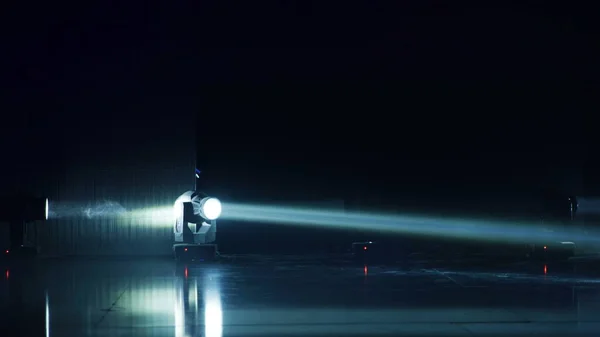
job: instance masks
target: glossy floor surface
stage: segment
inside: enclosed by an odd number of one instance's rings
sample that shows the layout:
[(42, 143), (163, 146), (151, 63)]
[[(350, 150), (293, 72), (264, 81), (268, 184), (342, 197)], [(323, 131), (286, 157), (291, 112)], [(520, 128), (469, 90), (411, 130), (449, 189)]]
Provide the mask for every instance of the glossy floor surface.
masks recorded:
[(217, 264), (177, 265), (169, 259), (63, 259), (39, 260), (33, 265), (6, 265), (0, 283), (0, 336), (203, 336), (207, 337), (238, 336), (531, 336), (600, 336), (600, 276), (596, 276), (594, 263), (581, 267), (544, 265), (536, 263), (491, 263), (480, 260), (470, 263), (447, 263), (416, 259), (402, 266), (359, 265), (323, 257), (294, 257), (238, 256), (224, 258)]

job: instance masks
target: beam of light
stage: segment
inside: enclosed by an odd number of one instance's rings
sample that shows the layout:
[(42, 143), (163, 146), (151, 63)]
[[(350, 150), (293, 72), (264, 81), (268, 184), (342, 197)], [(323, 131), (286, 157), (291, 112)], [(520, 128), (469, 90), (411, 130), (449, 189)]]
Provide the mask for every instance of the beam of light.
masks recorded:
[(125, 219), (129, 218), (134, 219), (153, 220), (151, 221), (162, 223), (166, 223), (167, 226), (171, 226), (175, 219), (174, 215), (173, 206), (166, 206), (164, 207), (153, 207), (130, 210), (119, 214), (119, 217)]
[(61, 202), (51, 202), (48, 213), (49, 219), (73, 218), (96, 219), (115, 219), (140, 221), (146, 225), (150, 224), (159, 227), (170, 227), (174, 220), (174, 212), (173, 205), (132, 209), (127, 209), (117, 202), (111, 201), (106, 201), (92, 205), (82, 205), (77, 203)]
[(105, 217), (118, 216), (127, 212), (127, 210), (119, 203), (115, 201), (107, 200), (106, 201), (84, 204), (76, 202), (52, 202), (48, 208), (48, 218), (53, 219), (75, 217), (84, 217), (89, 219)]
[[(545, 224), (522, 221), (503, 222), (488, 219), (458, 218), (409, 215), (392, 215), (312, 209), (245, 204), (223, 203), (221, 219), (228, 220), (298, 225), (302, 226), (325, 227), (344, 229), (355, 229), (393, 233), (426, 235), (491, 241), (539, 244), (550, 242), (574, 242), (578, 244), (600, 245), (600, 232), (587, 228), (585, 234), (573, 227), (569, 228)], [(72, 204), (52, 204), (50, 215), (62, 216), (111, 217), (136, 220), (159, 227), (171, 227), (174, 220), (174, 207), (170, 205), (129, 210), (114, 202), (108, 201), (92, 207), (77, 207)], [(579, 212), (589, 212), (596, 203), (583, 201), (579, 208)]]
[(567, 228), (548, 224), (534, 223), (523, 221), (504, 222), (487, 219), (476, 219), (407, 215), (389, 215), (352, 212), (317, 210), (259, 205), (237, 204), (228, 203), (223, 205), (222, 220), (228, 220), (324, 227), (343, 229), (355, 229), (382, 232), (406, 234), (413, 234), (503, 242), (532, 243), (540, 243), (569, 241), (588, 244), (600, 244), (600, 233), (582, 233), (573, 228)]

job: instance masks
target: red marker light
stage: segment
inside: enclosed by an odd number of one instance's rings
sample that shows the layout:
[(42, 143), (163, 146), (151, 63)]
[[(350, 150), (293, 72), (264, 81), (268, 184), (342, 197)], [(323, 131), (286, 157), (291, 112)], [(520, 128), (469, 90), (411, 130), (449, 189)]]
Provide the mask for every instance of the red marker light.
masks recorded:
[(6, 250), (5, 253), (8, 254), (9, 252), (9, 250)]
[(363, 249), (366, 250), (367, 250), (367, 246), (364, 246)]
[(187, 252), (188, 250), (188, 248), (184, 248), (184, 251)]
[(6, 270), (6, 274), (5, 272), (6, 276), (7, 280), (10, 276), (10, 274), (9, 270)]
[(544, 274), (547, 274), (547, 265), (544, 265)]
[(544, 246), (543, 249), (546, 250), (547, 250), (547, 246)]
[(188, 278), (188, 268), (186, 267), (184, 271), (185, 277), (186, 278)]
[(368, 274), (368, 268), (365, 264), (364, 269), (364, 275), (367, 276)]

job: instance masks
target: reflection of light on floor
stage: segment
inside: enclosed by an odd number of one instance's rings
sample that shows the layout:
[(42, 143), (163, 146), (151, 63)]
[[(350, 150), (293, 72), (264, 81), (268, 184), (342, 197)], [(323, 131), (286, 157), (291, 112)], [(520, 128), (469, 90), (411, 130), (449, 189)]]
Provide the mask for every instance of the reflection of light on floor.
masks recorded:
[[(179, 280), (176, 285), (177, 290), (176, 294), (174, 311), (175, 329), (175, 337), (191, 337), (197, 335), (196, 328), (200, 325), (202, 318), (197, 314), (204, 310), (204, 332), (203, 337), (222, 337), (222, 333), (223, 317), (218, 273), (207, 273), (203, 279), (199, 280), (193, 276)], [(198, 292), (201, 286), (203, 292)]]
[(146, 283), (146, 281), (134, 285), (131, 291), (130, 301), (131, 309), (141, 314), (148, 315), (164, 315), (171, 312), (170, 309), (172, 304), (176, 299), (178, 289), (173, 287), (171, 282), (155, 279), (157, 280), (152, 280), (152, 283)]
[(182, 286), (178, 284), (177, 289), (176, 297), (174, 305), (174, 311), (175, 337), (185, 337), (184, 331), (185, 333), (184, 326), (184, 319), (183, 314), (184, 316), (183, 291), (184, 291)]
[(50, 317), (49, 305), (48, 294), (46, 290), (45, 299), (45, 331), (46, 337), (49, 337), (50, 335), (50, 320), (49, 315)]
[(195, 278), (191, 283), (189, 293), (189, 309), (194, 311), (194, 313), (197, 313), (199, 309), (198, 298), (198, 282)]
[[(579, 277), (576, 275), (569, 276), (568, 274), (557, 274), (556, 270), (552, 275), (547, 275), (547, 264), (544, 269), (544, 276), (536, 273), (527, 274), (525, 273), (503, 273), (481, 272), (470, 272), (448, 271), (442, 271), (441, 274), (446, 275), (458, 275), (476, 279), (502, 280), (504, 282), (527, 282), (546, 281), (554, 283), (571, 284), (600, 284), (600, 278), (587, 278)], [(431, 271), (424, 270), (426, 273)]]
[(208, 276), (205, 282), (204, 296), (205, 326), (205, 337), (222, 337), (223, 328), (222, 326), (223, 317), (221, 301), (220, 289), (218, 281), (215, 276)]

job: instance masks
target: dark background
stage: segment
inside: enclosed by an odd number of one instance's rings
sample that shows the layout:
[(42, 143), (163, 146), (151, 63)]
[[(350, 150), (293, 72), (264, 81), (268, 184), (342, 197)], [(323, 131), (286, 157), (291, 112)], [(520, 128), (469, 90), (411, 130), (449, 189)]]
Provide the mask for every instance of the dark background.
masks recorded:
[(152, 7), (142, 3), (50, 4), (8, 10), (5, 79), (3, 89), (8, 104), (3, 117), (3, 145), (19, 139), (18, 146), (4, 146), (6, 157), (16, 159), (2, 169), (19, 176), (35, 176), (43, 166), (45, 175), (59, 174), (76, 159), (68, 156), (72, 141), (68, 130), (88, 128), (88, 142), (100, 141), (106, 129), (94, 128), (94, 120), (110, 118), (130, 126), (121, 130), (140, 140), (168, 137), (171, 129), (135, 134), (141, 111), (149, 119), (176, 111), (189, 110), (189, 117), (180, 123), (197, 123), (198, 166), (202, 169), (202, 187), (228, 201), (307, 200), (341, 198), (351, 207), (360, 204), (370, 209), (395, 208), (400, 204), (423, 208), (449, 207), (469, 210), (479, 203), (550, 188), (573, 194), (596, 194), (598, 185), (593, 175), (594, 165), (583, 130), (598, 107), (593, 96), (597, 88), (598, 32), (591, 7), (538, 1), (493, 2), (444, 2), (440, 1), (378, 2), (269, 1), (224, 3), (204, 2), (186, 7), (181, 2)]
[[(471, 187), (494, 195), (494, 188), (511, 184), (517, 189), (545, 186), (582, 194), (582, 168), (587, 154), (582, 118), (593, 113), (597, 49), (594, 42), (598, 33), (583, 8), (568, 7), (539, 2), (488, 4), (433, 2), (327, 4), (282, 2), (277, 5), (251, 6), (219, 20), (219, 28), (206, 35), (207, 46), (220, 46), (204, 50), (208, 66), (201, 75), (211, 83), (202, 89), (202, 109), (199, 113), (199, 163), (206, 167), (206, 176), (218, 180), (218, 186), (244, 198), (264, 193), (284, 196), (301, 194), (348, 198), (367, 193), (389, 197), (405, 193), (430, 195), (459, 193), (457, 188)], [(241, 185), (249, 187), (234, 192)]]

